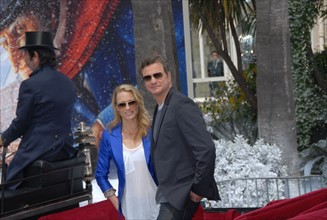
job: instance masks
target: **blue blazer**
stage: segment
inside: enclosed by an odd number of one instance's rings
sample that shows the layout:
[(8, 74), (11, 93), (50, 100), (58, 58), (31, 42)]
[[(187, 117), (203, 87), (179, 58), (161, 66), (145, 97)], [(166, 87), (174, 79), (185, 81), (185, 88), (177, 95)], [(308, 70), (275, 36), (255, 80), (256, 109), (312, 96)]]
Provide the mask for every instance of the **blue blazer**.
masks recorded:
[[(103, 192), (104, 192), (114, 187), (109, 183), (108, 176), (110, 168), (110, 162), (112, 159), (115, 165), (116, 165), (118, 178), (118, 192), (119, 208), (119, 212), (122, 213), (121, 208), (121, 201), (124, 190), (125, 184), (125, 172), (123, 156), (122, 136), (121, 133), (122, 125), (120, 123), (110, 131), (106, 130), (103, 132), (98, 155), (97, 167), (96, 169), (95, 176), (97, 183)], [(155, 183), (157, 183), (152, 164), (150, 157), (151, 132), (149, 131), (147, 136), (142, 138), (145, 156), (147, 165), (151, 175)]]

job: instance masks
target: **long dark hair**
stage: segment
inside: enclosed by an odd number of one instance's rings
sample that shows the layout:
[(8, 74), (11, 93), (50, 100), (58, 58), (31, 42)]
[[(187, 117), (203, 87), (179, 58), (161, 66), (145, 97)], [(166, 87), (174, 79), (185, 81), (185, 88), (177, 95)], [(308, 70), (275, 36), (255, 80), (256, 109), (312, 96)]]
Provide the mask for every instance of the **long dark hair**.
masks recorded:
[(39, 67), (45, 66), (47, 65), (53, 67), (55, 67), (57, 64), (56, 55), (54, 51), (49, 49), (41, 48), (31, 48), (27, 49), (28, 53), (29, 53), (30, 57), (34, 57), (34, 52), (35, 52), (39, 55), (40, 63)]

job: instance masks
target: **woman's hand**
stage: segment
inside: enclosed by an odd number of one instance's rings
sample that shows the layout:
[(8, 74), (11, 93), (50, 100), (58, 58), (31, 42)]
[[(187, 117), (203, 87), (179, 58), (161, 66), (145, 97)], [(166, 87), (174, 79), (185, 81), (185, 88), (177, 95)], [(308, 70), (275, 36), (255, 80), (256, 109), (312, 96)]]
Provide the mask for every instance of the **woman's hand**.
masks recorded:
[(118, 212), (119, 205), (118, 201), (118, 197), (115, 195), (108, 197), (108, 201), (109, 199), (110, 201), (116, 209)]

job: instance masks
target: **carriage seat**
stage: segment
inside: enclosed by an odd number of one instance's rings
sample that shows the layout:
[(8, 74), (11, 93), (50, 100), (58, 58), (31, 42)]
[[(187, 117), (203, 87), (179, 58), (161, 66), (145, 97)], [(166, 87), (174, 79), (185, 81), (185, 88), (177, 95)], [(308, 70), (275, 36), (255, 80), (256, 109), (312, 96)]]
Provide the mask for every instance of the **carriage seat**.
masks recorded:
[(53, 162), (49, 162), (44, 160), (38, 160), (34, 161), (31, 165), (24, 170), (24, 178), (26, 178), (22, 185), (24, 187), (44, 187), (62, 182), (69, 181), (72, 179), (81, 181), (84, 177), (85, 169), (85, 156), (83, 152), (79, 150), (76, 155), (76, 156), (70, 159), (66, 160)]

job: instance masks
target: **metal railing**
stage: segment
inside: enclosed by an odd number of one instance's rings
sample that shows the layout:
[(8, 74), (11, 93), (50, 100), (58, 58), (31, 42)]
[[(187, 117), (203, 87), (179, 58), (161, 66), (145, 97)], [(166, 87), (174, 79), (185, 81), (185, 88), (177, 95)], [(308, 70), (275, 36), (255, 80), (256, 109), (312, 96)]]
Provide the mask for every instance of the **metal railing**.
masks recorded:
[(316, 175), (309, 176), (289, 177), (250, 178), (243, 178), (221, 181), (217, 182), (218, 187), (221, 198), (221, 201), (208, 201), (210, 207), (221, 208), (241, 207), (245, 208), (258, 207), (263, 207), (269, 202), (275, 200), (291, 198), (305, 194), (312, 191), (327, 187), (322, 176)]

